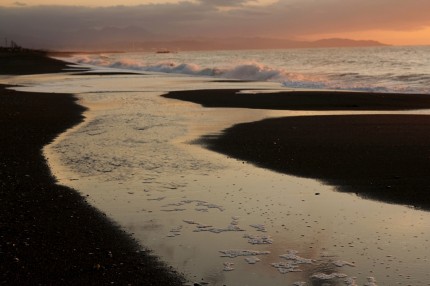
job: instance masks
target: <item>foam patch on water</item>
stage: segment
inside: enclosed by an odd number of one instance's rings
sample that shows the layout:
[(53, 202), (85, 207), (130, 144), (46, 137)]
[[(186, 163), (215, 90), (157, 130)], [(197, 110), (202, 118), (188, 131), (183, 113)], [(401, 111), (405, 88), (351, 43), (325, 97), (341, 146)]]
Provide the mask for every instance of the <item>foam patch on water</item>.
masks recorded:
[(286, 254), (280, 255), (279, 257), (292, 261), (292, 263), (297, 264), (313, 264), (314, 260), (306, 258), (301, 257), (297, 255), (298, 251), (294, 250), (288, 250)]
[(248, 250), (240, 250), (232, 249), (230, 250), (221, 250), (218, 252), (222, 253), (221, 256), (221, 257), (225, 257), (234, 258), (241, 256), (252, 256), (263, 255), (267, 255), (271, 253), (270, 251), (266, 251)]
[(192, 220), (184, 220), (185, 223), (189, 224), (196, 225), (196, 228), (192, 231), (195, 232), (210, 232), (218, 234), (218, 233), (227, 232), (233, 232), (244, 231), (243, 229), (238, 226), (238, 217), (233, 217), (232, 220), (229, 225), (223, 228), (218, 228), (211, 225), (207, 225), (196, 222)]
[(350, 262), (338, 260), (336, 261), (331, 262), (335, 265), (335, 266), (340, 267), (346, 266), (355, 267), (355, 264)]
[(316, 273), (314, 274), (310, 277), (314, 279), (325, 280), (331, 280), (337, 278), (345, 278), (349, 276), (343, 273), (333, 273), (329, 274), (321, 273)]
[(306, 286), (307, 284), (307, 283), (302, 281), (299, 281), (295, 282), (291, 285), (294, 286)]
[(187, 210), (183, 208), (174, 208), (172, 209), (163, 209), (160, 211), (167, 212), (179, 212)]
[(273, 242), (272, 238), (268, 235), (264, 235), (262, 236), (246, 234), (243, 237), (248, 239), (248, 243), (255, 245), (256, 244), (272, 244)]
[(292, 272), (300, 272), (304, 271), (298, 267), (302, 264), (313, 264), (313, 260), (311, 259), (304, 258), (297, 255), (298, 251), (294, 250), (288, 250), (287, 253), (279, 256), (280, 257), (287, 260), (287, 262), (283, 262), (273, 263), (271, 265), (276, 268), (282, 274), (284, 274)]
[(298, 265), (291, 262), (280, 262), (276, 263), (271, 263), (271, 265), (275, 268), (282, 274), (286, 274), (292, 272), (300, 272), (304, 271), (300, 269)]
[(344, 280), (344, 281), (347, 286), (358, 286), (358, 284), (356, 282), (356, 277), (349, 277)]
[(196, 232), (204, 232), (206, 231), (218, 234), (224, 232), (230, 232), (245, 231), (239, 227), (235, 225), (231, 225), (231, 224), (224, 228), (219, 228), (208, 226), (209, 227), (203, 226), (198, 227), (193, 231)]
[(223, 264), (224, 266), (223, 271), (232, 271), (236, 268), (233, 267), (234, 263), (228, 262), (224, 262)]
[(258, 257), (252, 256), (254, 257), (246, 257), (245, 260), (248, 264), (255, 264), (261, 261)]
[(182, 226), (178, 226), (173, 228), (172, 228), (167, 236), (168, 237), (175, 237), (181, 235), (181, 231), (183, 227)]
[(369, 277), (368, 276), (367, 281), (364, 285), (365, 286), (377, 286), (376, 281), (377, 280), (373, 277)]
[(210, 209), (217, 209), (222, 212), (223, 211), (225, 210), (224, 207), (215, 204), (200, 200), (183, 200), (177, 203), (172, 203), (164, 205), (161, 207), (166, 207), (177, 206), (175, 207), (182, 206), (192, 204), (196, 204), (194, 205), (198, 208), (203, 208), (207, 210)]
[(249, 225), (254, 228), (258, 231), (263, 232), (267, 232), (266, 227), (265, 225), (261, 224), (251, 224), (253, 225)]

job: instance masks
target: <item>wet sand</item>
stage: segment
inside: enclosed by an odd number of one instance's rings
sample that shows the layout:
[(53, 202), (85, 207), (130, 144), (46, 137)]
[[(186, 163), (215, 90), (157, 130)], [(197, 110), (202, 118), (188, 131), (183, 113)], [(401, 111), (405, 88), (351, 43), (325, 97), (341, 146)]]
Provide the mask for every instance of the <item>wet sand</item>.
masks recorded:
[[(84, 108), (78, 105), (75, 98), (69, 94), (26, 93), (9, 90), (4, 86), (0, 86), (0, 129), (1, 135), (0, 182), (1, 186), (0, 209), (0, 283), (7, 285), (106, 285), (110, 284), (131, 285), (182, 285), (183, 278), (145, 250), (129, 235), (123, 231), (103, 214), (86, 202), (84, 197), (72, 189), (57, 185), (42, 154), (41, 149), (63, 131), (82, 121)], [(12, 54), (8, 56), (3, 53), (0, 58), (1, 74), (32, 74), (61, 71), (67, 64), (47, 58), (42, 55)]]
[[(302, 177), (318, 179), (328, 184), (336, 186), (339, 191), (353, 192), (365, 197), (392, 203), (404, 204), (426, 209), (430, 209), (430, 180), (427, 172), (430, 168), (430, 117), (422, 115), (345, 115), (341, 116), (307, 116), (279, 118), (240, 124), (224, 130), (223, 134), (205, 137), (200, 142), (212, 150), (277, 171)], [(352, 93), (346, 92), (289, 92), (251, 95), (250, 101), (244, 99), (250, 94), (236, 94), (237, 90), (187, 91), (171, 92), (166, 97), (196, 102), (209, 107), (237, 107), (277, 109), (332, 110), (393, 110), (429, 108), (430, 95)]]

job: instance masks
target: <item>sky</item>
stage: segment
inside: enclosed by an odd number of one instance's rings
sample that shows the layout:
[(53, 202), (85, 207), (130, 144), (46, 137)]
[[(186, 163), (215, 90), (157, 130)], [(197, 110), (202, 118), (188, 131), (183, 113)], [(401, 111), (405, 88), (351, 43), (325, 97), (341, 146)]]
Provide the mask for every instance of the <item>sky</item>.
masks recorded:
[(7, 38), (31, 47), (54, 48), (72, 46), (86, 46), (97, 43), (101, 46), (108, 46), (115, 42), (152, 41), (191, 39), (218, 39), (238, 37), (259, 37), (298, 40), (315, 40), (325, 38), (346, 38), (360, 40), (375, 40), (392, 45), (430, 45), (430, 0), (424, 0), (198, 0), (166, 0), (160, 1), (148, 0), (23, 0), (0, 0), (0, 45)]

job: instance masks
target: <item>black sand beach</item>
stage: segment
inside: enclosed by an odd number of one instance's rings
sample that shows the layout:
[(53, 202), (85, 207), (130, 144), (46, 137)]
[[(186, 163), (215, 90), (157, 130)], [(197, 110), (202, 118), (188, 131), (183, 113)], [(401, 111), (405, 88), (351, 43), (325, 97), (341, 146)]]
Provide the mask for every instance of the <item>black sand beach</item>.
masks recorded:
[[(89, 205), (82, 196), (74, 190), (57, 185), (41, 153), (41, 149), (63, 131), (82, 121), (84, 108), (78, 105), (72, 95), (16, 92), (0, 86), (0, 142), (1, 146), (0, 163), (0, 284), (7, 285), (182, 285), (183, 278), (145, 251), (128, 235), (97, 210)], [(65, 63), (47, 58), (42, 55), (14, 54), (10, 57), (3, 53), (0, 58), (1, 74), (17, 74), (57, 72), (66, 67)]]
[(62, 61), (47, 57), (47, 53), (42, 51), (24, 50), (23, 51), (19, 50), (14, 52), (5, 50), (0, 50), (0, 75), (21, 75), (32, 74), (55, 73), (67, 68), (67, 63)]
[(339, 110), (369, 110), (373, 111), (384, 110), (400, 110), (423, 109), (430, 109), (430, 96), (421, 94), (368, 93), (361, 92), (327, 91), (294, 91), (270, 93), (259, 93), (255, 94), (243, 93), (236, 89), (228, 89), (224, 90), (208, 90), (178, 91), (170, 92), (163, 97), (188, 101), (200, 104), (205, 107), (226, 107), (260, 109), (287, 110), (310, 110), (314, 111)]
[[(280, 118), (240, 124), (227, 129), (221, 136), (207, 136), (200, 141), (210, 149), (232, 157), (251, 162), (259, 166), (302, 177), (318, 179), (328, 184), (336, 186), (338, 190), (356, 193), (364, 197), (394, 203), (411, 205), (430, 210), (430, 178), (427, 173), (430, 168), (430, 116), (418, 115), (348, 115), (346, 116), (313, 116)], [(238, 95), (236, 90), (203, 90), (188, 92), (179, 91), (170, 93), (166, 97), (190, 101), (213, 107), (237, 107), (279, 109), (322, 110), (396, 110), (429, 108), (430, 95), (352, 93), (346, 92), (302, 92), (250, 95)]]

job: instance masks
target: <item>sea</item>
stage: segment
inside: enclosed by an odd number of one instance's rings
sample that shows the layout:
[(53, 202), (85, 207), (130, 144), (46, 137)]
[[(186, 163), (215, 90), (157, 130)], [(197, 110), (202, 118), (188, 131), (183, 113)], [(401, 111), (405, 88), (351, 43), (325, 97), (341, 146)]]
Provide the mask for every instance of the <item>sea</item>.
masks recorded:
[(430, 93), (430, 46), (421, 47), (384, 47), (350, 48), (298, 49), (276, 50), (209, 51), (158, 53), (151, 52), (137, 53), (122, 53), (78, 56), (72, 59), (76, 62), (108, 67), (144, 71), (183, 74), (194, 76), (208, 76), (231, 79), (277, 82), (284, 87), (293, 88), (318, 89), (353, 90), (360, 91), (412, 93)]
[[(236, 124), (277, 117), (298, 116), (360, 114), (430, 114), (430, 110), (386, 111), (283, 111), (235, 108), (205, 108), (197, 104), (161, 97), (166, 93), (176, 90), (220, 89), (241, 89), (248, 93), (298, 89), (323, 89), (430, 94), (430, 47), (379, 47), (373, 48), (226, 51), (157, 53), (153, 52), (74, 55), (63, 59), (70, 62), (70, 71), (58, 74), (18, 76), (7, 79), (8, 84), (21, 85), (13, 89), (38, 92), (73, 93), (78, 99), (78, 103), (86, 107), (84, 122), (66, 131), (43, 150), (51, 170), (59, 183), (77, 189), (83, 197), (167, 264), (186, 276), (188, 285), (289, 285), (293, 286), (314, 285), (378, 286), (409, 285), (430, 285), (430, 213), (405, 205), (395, 205), (363, 198), (351, 193), (338, 192), (335, 187), (316, 180), (277, 173), (206, 149), (197, 140), (203, 136), (220, 134), (223, 130)], [(82, 67), (89, 68), (90, 72), (76, 71)]]

